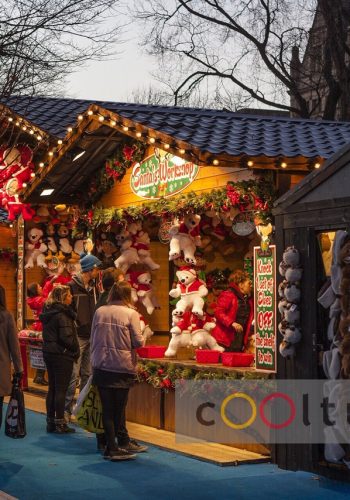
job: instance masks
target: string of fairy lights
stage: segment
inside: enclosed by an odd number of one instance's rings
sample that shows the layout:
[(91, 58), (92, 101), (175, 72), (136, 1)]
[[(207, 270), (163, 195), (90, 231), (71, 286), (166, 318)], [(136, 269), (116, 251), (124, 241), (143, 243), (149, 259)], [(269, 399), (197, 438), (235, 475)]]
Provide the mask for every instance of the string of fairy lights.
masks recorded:
[[(192, 160), (195, 158), (199, 160), (197, 155), (191, 146), (184, 142), (175, 139), (162, 133), (161, 134), (154, 130), (140, 124), (136, 124), (127, 118), (121, 117), (115, 113), (103, 109), (96, 105), (92, 105), (86, 112), (78, 115), (76, 124), (68, 127), (64, 139), (58, 139), (54, 145), (53, 137), (38, 127), (33, 125), (27, 120), (15, 114), (8, 110), (6, 118), (10, 123), (35, 139), (38, 144), (47, 145), (47, 150), (46, 157), (42, 158), (37, 164), (39, 171), (43, 173), (44, 169), (48, 169), (59, 158), (73, 145), (77, 136), (80, 136), (84, 129), (87, 129), (91, 121), (96, 121), (115, 129), (130, 137), (146, 141), (151, 145), (157, 146), (178, 156), (187, 157)], [(288, 167), (293, 168), (293, 160), (287, 161), (284, 157), (279, 157), (273, 160), (273, 165), (276, 170), (286, 170)], [(245, 168), (247, 167), (251, 169), (259, 167), (255, 159), (250, 158), (243, 154), (239, 159), (240, 166)], [(323, 161), (322, 157), (313, 157), (308, 160), (307, 170), (319, 169)], [(200, 163), (208, 165), (218, 166), (222, 163), (218, 158), (214, 157), (208, 153)], [(36, 176), (34, 172), (31, 178), (33, 182)], [(227, 164), (226, 160), (221, 164)]]

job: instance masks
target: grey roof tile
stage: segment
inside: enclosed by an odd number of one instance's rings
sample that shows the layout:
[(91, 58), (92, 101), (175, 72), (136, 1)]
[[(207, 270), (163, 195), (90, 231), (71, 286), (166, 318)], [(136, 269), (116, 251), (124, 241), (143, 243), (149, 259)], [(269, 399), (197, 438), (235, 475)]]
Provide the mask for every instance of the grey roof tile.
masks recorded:
[(184, 141), (196, 147), (214, 154), (224, 153), (235, 156), (242, 154), (250, 156), (264, 155), (270, 157), (281, 156), (288, 157), (301, 156), (310, 157), (319, 155), (328, 158), (350, 141), (350, 123), (296, 119), (268, 116), (258, 116), (217, 110), (173, 107), (75, 99), (36, 97), (31, 98), (15, 96), (4, 101), (13, 111), (24, 116), (38, 126), (56, 137), (64, 137), (68, 126), (74, 125), (79, 114), (84, 112), (93, 103), (150, 128)]

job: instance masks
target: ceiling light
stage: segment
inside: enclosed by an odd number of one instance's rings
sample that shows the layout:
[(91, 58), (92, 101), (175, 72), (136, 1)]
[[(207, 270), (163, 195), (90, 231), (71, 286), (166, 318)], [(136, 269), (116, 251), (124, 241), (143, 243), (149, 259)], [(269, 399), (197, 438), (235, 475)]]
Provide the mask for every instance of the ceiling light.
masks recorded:
[(219, 165), (219, 163), (220, 163), (218, 159), (213, 159), (212, 163), (214, 163), (212, 164), (216, 166)]
[(45, 189), (41, 192), (40, 196), (50, 196), (54, 191), (54, 189), (50, 188), (52, 189)]
[(150, 143), (154, 144), (156, 140), (154, 137), (150, 137), (149, 140)]
[(45, 164), (42, 162), (40, 162), (39, 165), (40, 168), (43, 168)]
[(181, 149), (179, 150), (180, 154), (185, 154), (186, 150), (185, 152), (185, 149)]
[(254, 166), (254, 162), (251, 160), (250, 159), (247, 163), (248, 168), (249, 167), (253, 167)]
[(89, 110), (88, 113), (89, 116), (93, 115), (93, 111), (91, 110)]
[(99, 116), (99, 118), (98, 118), (100, 122), (103, 122), (104, 120), (104, 116)]
[(68, 127), (67, 130), (70, 134), (73, 130), (73, 128), (72, 127)]
[(171, 146), (167, 143), (164, 144), (164, 149), (169, 149), (170, 147)]
[(85, 154), (87, 152), (84, 150), (75, 155), (72, 161), (76, 161), (77, 160)]
[(140, 138), (141, 136), (142, 138), (142, 133), (140, 132), (136, 132), (136, 137)]
[(116, 126), (116, 121), (115, 120), (111, 120), (110, 124), (111, 122), (111, 126)]
[(129, 127), (128, 126), (124, 126), (123, 129), (123, 131), (128, 131), (129, 129)]
[(83, 115), (79, 115), (78, 118), (79, 121), (83, 120), (84, 116), (83, 118)]
[(320, 162), (316, 162), (314, 165), (315, 170), (316, 169), (319, 169), (321, 165), (321, 163)]

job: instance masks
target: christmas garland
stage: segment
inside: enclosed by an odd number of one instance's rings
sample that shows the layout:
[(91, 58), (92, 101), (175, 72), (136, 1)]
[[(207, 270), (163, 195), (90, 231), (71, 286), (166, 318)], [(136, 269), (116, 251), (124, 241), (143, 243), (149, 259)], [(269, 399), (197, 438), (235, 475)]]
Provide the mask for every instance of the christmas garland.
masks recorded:
[(131, 145), (128, 143), (123, 144), (118, 148), (113, 157), (107, 160), (105, 166), (105, 170), (108, 176), (120, 182), (124, 176), (128, 168), (129, 168), (135, 164), (142, 161), (145, 155), (147, 145), (139, 141), (137, 141)]
[(172, 220), (176, 217), (180, 218), (189, 213), (202, 214), (209, 210), (222, 211), (227, 211), (232, 207), (238, 208), (240, 212), (250, 212), (253, 216), (257, 216), (265, 222), (271, 220), (271, 209), (276, 196), (272, 179), (261, 178), (245, 181), (229, 182), (225, 188), (199, 194), (193, 192), (177, 195), (170, 198), (163, 198), (138, 205), (132, 205), (125, 209), (112, 208), (95, 208), (88, 216), (89, 221), (93, 227), (114, 223), (125, 224), (134, 220), (142, 220), (146, 217), (160, 217), (164, 220)]
[(16, 263), (17, 261), (17, 251), (11, 248), (0, 248), (0, 260), (4, 260), (4, 261)]
[(266, 379), (268, 375), (260, 373), (244, 371), (240, 372), (233, 371), (215, 370), (211, 367), (208, 371), (204, 370), (197, 370), (192, 368), (180, 366), (173, 363), (168, 363), (164, 364), (157, 362), (143, 360), (138, 362), (137, 371), (137, 378), (138, 382), (147, 382), (155, 388), (170, 390), (174, 390), (177, 379), (180, 385), (184, 385), (186, 380), (205, 380), (213, 382), (218, 381), (222, 381)]

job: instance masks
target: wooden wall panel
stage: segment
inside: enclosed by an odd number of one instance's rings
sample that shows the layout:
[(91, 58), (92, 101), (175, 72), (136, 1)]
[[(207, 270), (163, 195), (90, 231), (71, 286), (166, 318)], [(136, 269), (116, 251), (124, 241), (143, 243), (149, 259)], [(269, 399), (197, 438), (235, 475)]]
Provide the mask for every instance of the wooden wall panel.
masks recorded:
[[(7, 307), (16, 317), (17, 299), (17, 292), (16, 265), (0, 258), (0, 284), (5, 288), (6, 294)], [(13, 236), (11, 229), (5, 226), (0, 226), (0, 248), (11, 248), (17, 250), (17, 242), (16, 237)]]

